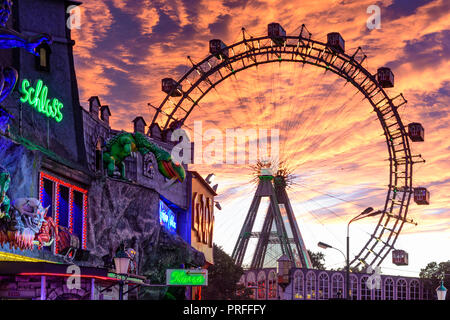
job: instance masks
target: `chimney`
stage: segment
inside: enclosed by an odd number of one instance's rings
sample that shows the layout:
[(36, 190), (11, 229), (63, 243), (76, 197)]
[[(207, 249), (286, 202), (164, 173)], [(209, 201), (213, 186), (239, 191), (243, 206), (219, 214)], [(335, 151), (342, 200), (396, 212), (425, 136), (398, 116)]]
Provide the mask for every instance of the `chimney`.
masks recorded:
[(95, 119), (99, 119), (99, 114), (100, 102), (98, 96), (93, 96), (88, 99), (89, 103), (89, 112)]
[(101, 109), (100, 114), (101, 112), (101, 120), (103, 120), (109, 127), (109, 118), (111, 115), (110, 110), (108, 105), (104, 105), (106, 106), (102, 106)]
[(143, 118), (144, 117), (138, 116), (132, 121), (134, 124), (134, 133), (139, 132), (143, 134), (145, 134), (145, 128), (147, 124)]
[(157, 123), (152, 123), (154, 124), (151, 124), (149, 129), (150, 135), (151, 137), (155, 139), (162, 140), (162, 134), (161, 129)]

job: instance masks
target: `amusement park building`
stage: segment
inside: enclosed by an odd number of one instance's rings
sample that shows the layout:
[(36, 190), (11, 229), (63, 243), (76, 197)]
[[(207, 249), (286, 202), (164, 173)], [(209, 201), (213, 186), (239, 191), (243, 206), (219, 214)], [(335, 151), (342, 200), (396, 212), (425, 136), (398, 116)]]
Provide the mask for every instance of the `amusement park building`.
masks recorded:
[[(3, 198), (0, 219), (0, 298), (47, 299), (117, 299), (117, 279), (112, 262), (114, 251), (122, 242), (129, 250), (132, 261), (125, 290), (145, 287), (149, 276), (153, 283), (165, 283), (165, 268), (202, 267), (213, 262), (208, 241), (191, 237), (197, 230), (190, 218), (195, 215), (192, 196), (197, 180), (205, 182), (198, 174), (188, 172), (183, 182), (167, 187), (168, 179), (160, 172), (154, 152), (124, 159), (127, 180), (109, 176), (103, 164), (102, 154), (108, 141), (123, 132), (112, 129), (109, 123), (111, 112), (108, 106), (101, 105), (99, 97), (91, 97), (86, 111), (80, 104), (73, 57), (74, 42), (66, 22), (69, 16), (67, 10), (70, 5), (81, 5), (75, 1), (51, 0), (22, 0), (13, 2), (10, 18), (2, 32), (16, 31), (25, 38), (42, 34), (50, 35), (53, 41), (49, 44), (44, 39), (36, 48), (39, 58), (22, 48), (1, 49), (0, 65), (16, 69), (18, 75), (15, 89), (1, 102), (0, 117), (0, 160), (2, 179), (10, 176), (10, 186), (1, 184), (8, 198)], [(170, 140), (170, 129), (145, 138), (159, 149), (170, 153), (174, 145)], [(211, 209), (211, 234), (212, 238), (213, 208), (215, 192), (206, 182), (201, 203)], [(71, 275), (67, 268), (74, 265), (80, 268), (80, 285), (76, 288), (68, 288), (65, 280)], [(135, 117), (133, 134), (144, 133), (146, 124), (142, 117)], [(47, 229), (43, 229), (44, 224), (34, 224), (27, 217), (31, 209), (33, 219), (43, 212)], [(146, 291), (140, 298), (162, 298), (166, 290)], [(123, 298), (138, 298), (137, 289)], [(10, 228), (19, 225), (26, 233)], [(8, 206), (7, 199), (10, 199), (9, 217), (5, 214)], [(54, 237), (56, 229), (60, 236)], [(38, 239), (42, 239), (40, 249)]]
[[(344, 293), (346, 274), (341, 271), (334, 271), (296, 268), (291, 270), (290, 282), (284, 291), (278, 284), (277, 279), (277, 270), (269, 268), (257, 270), (247, 270), (239, 281), (247, 287), (252, 289), (252, 293), (251, 298), (257, 300), (317, 300), (342, 299), (345, 297)], [(379, 282), (379, 287), (374, 280), (372, 289), (367, 285), (368, 281), (372, 275), (361, 273), (351, 273), (350, 278), (350, 299), (355, 300), (426, 300), (433, 299), (435, 295), (429, 290), (428, 286), (424, 286), (424, 281), (418, 278), (386, 275), (380, 275)]]

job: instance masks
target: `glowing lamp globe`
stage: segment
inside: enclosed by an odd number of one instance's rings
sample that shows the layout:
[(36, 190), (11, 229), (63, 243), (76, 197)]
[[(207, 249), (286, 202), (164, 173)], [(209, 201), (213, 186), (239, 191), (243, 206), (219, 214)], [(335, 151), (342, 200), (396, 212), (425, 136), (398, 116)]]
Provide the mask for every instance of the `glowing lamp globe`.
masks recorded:
[(447, 289), (444, 286), (443, 281), (441, 281), (441, 285), (436, 289), (436, 293), (437, 293), (438, 300), (445, 300), (446, 298)]
[(116, 272), (118, 274), (124, 274), (128, 273), (129, 263), (130, 265), (130, 258), (122, 247), (116, 254), (114, 260)]

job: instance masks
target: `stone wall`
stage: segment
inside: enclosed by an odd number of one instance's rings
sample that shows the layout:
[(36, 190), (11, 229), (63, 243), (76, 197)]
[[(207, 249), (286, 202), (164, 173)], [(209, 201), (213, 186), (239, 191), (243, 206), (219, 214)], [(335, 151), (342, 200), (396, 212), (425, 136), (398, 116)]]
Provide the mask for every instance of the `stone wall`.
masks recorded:
[(7, 138), (0, 136), (0, 164), (9, 171), (11, 178), (10, 188), (7, 194), (11, 201), (11, 202), (17, 198), (30, 197), (38, 198), (38, 184), (39, 170), (41, 166), (42, 158), (42, 154), (37, 151), (31, 151)]
[[(151, 189), (143, 187), (134, 183), (108, 178), (93, 180), (89, 194), (88, 231), (88, 249), (98, 258), (108, 254), (110, 248), (116, 249), (121, 241), (125, 241), (126, 245), (134, 248), (137, 253), (137, 261), (138, 273), (149, 277), (153, 283), (165, 283), (165, 269), (170, 268), (180, 268), (181, 263), (188, 267), (202, 267), (205, 263), (204, 254), (194, 249), (179, 236), (168, 233), (159, 223), (159, 196), (157, 192)], [(159, 298), (164, 292), (159, 291), (153, 295), (147, 296), (147, 298)]]

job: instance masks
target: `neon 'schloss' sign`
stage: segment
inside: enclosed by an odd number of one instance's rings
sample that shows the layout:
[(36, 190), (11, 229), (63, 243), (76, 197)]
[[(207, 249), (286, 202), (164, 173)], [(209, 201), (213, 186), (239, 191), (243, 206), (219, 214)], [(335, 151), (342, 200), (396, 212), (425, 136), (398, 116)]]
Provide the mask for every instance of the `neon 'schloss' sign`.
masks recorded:
[(61, 102), (56, 98), (50, 99), (46, 96), (48, 96), (48, 87), (44, 85), (42, 80), (38, 80), (35, 85), (35, 87), (32, 87), (29, 80), (23, 79), (20, 90), (23, 96), (19, 99), (23, 103), (27, 103), (39, 112), (45, 114), (47, 117), (55, 119), (56, 122), (61, 122), (63, 118), (63, 115), (61, 111), (64, 107), (62, 102)]

